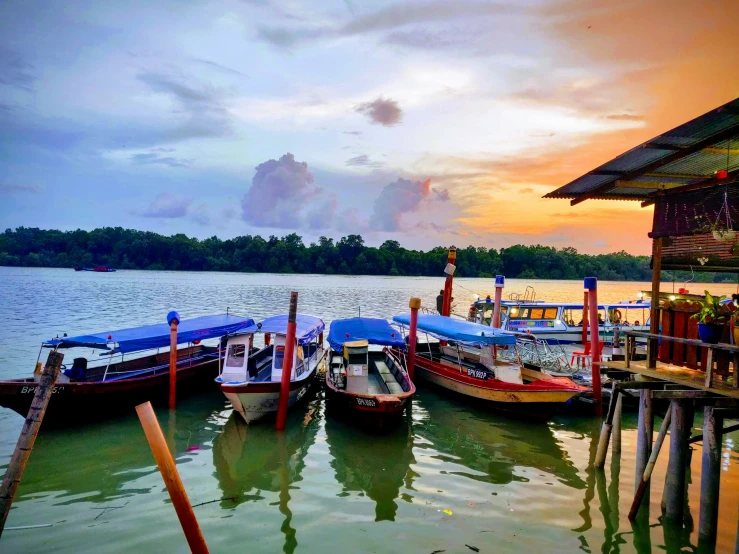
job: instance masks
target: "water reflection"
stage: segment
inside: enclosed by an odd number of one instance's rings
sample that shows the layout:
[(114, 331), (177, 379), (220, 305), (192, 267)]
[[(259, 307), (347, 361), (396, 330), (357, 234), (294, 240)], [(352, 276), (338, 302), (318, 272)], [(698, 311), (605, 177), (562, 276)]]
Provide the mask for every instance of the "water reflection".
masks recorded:
[[(395, 521), (398, 508), (396, 501), (400, 495), (401, 488), (412, 490), (413, 480), (416, 476), (410, 467), (415, 461), (413, 454), (413, 439), (411, 418), (404, 416), (396, 429), (378, 436), (363, 432), (355, 426), (334, 417), (327, 418), (325, 426), (326, 439), (332, 459), (330, 465), (334, 470), (336, 479), (342, 486), (341, 496), (348, 496), (353, 492), (362, 492), (375, 502), (375, 521)], [(405, 494), (404, 499), (411, 502), (412, 496)]]

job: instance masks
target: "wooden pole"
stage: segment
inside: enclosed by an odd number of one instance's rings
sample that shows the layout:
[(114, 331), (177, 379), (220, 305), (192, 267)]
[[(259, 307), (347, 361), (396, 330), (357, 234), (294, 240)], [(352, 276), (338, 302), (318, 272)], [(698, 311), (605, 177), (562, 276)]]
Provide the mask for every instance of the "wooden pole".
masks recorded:
[(616, 382), (611, 396), (608, 413), (602, 427), (595, 459), (594, 467), (598, 468), (602, 468), (605, 464), (608, 447), (608, 443), (612, 432), (613, 420), (615, 414), (618, 396), (620, 396), (620, 392), (618, 384)]
[(588, 341), (588, 312), (589, 308), (588, 301), (588, 292), (586, 289), (584, 292), (584, 298), (582, 320), (582, 342), (584, 348)]
[(500, 328), (501, 320), (501, 314), (502, 292), (504, 287), (505, 279), (504, 275), (497, 275), (495, 279), (495, 290), (494, 309), (492, 322), (492, 327), (496, 328)]
[(53, 351), (49, 354), (45, 368), (38, 383), (35, 388), (34, 395), (29, 411), (19, 437), (5, 476), (0, 487), (0, 537), (4, 529), (14, 497), (19, 485), (32, 450), (57, 379), (63, 358), (63, 354)]
[[(639, 402), (636, 451), (635, 476), (635, 483), (634, 488), (635, 494), (642, 482), (642, 477), (649, 460), (652, 449), (654, 419), (652, 407), (652, 391), (647, 389), (643, 389), (639, 391)], [(645, 493), (649, 496), (649, 489)]]
[(598, 312), (597, 287), (597, 278), (593, 277), (587, 277), (584, 281), (584, 287), (588, 292), (590, 328), (591, 360), (593, 396), (595, 402), (596, 414), (599, 418), (602, 414), (602, 395), (600, 369), (599, 333)]
[[(621, 431), (622, 409), (623, 394), (617, 394), (613, 423), (612, 438), (612, 451), (613, 455), (621, 455)], [(613, 390), (612, 394), (616, 393), (615, 382), (613, 384)]]
[(703, 442), (702, 455), (700, 504), (698, 533), (699, 541), (711, 544), (715, 543), (717, 531), (718, 507), (720, 488), (722, 435), (723, 417), (711, 406), (705, 406), (704, 411)]
[(671, 415), (671, 410), (668, 409), (662, 424), (655, 444), (652, 450), (647, 463), (644, 468), (643, 472), (637, 472), (638, 483), (635, 495), (628, 517), (633, 521), (636, 517), (642, 500), (647, 492), (653, 470), (658, 456), (670, 425)]
[[(660, 325), (659, 317), (660, 289), (663, 239), (660, 237), (654, 240), (652, 271), (651, 303), (650, 308), (650, 333), (654, 334), (658, 334)], [(650, 338), (647, 343), (648, 349), (648, 356), (647, 364), (649, 368), (656, 368), (657, 352), (658, 349), (656, 340)]]
[(170, 342), (169, 393), (169, 406), (170, 410), (174, 410), (176, 407), (176, 392), (177, 370), (177, 345), (178, 341), (177, 336), (178, 330), (178, 326), (180, 319), (179, 315), (176, 311), (172, 311), (167, 314), (167, 321), (170, 326)]
[(197, 554), (208, 554), (208, 549), (176, 467), (150, 402), (146, 402), (135, 407), (145, 434), (169, 494), (191, 551)]
[(410, 318), (409, 333), (408, 356), (408, 375), (410, 380), (413, 381), (414, 375), (416, 349), (417, 337), (417, 327), (418, 311), (421, 305), (421, 299), (417, 298), (411, 298), (409, 304), (411, 312)]
[(686, 404), (686, 400), (672, 400), (671, 404), (672, 416), (670, 430), (670, 452), (665, 487), (663, 495), (665, 507), (665, 519), (677, 523), (682, 521), (683, 513), (686, 482), (685, 473), (688, 446), (687, 441), (692, 425), (692, 420), (689, 416), (690, 409)]
[(287, 412), (289, 404), (290, 385), (292, 372), (296, 338), (296, 319), (298, 296), (298, 292), (291, 292), (286, 336), (285, 343), (285, 356), (283, 364), (276, 426), (276, 430), (283, 431), (286, 425)]

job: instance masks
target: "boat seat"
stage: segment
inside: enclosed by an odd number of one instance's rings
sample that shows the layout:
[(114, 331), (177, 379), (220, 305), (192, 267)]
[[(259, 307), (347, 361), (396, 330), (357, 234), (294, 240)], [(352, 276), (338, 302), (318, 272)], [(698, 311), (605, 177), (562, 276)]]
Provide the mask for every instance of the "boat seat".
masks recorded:
[(368, 379), (368, 394), (376, 395), (381, 394), (385, 392), (381, 387), (380, 383), (375, 375), (370, 375)]
[(390, 382), (385, 381), (385, 383), (391, 393), (396, 394), (401, 394), (405, 392), (400, 384), (399, 385), (396, 381)]
[(384, 361), (377, 361), (376, 360), (375, 365), (378, 371), (381, 375), (390, 374), (391, 374), (391, 371), (387, 365)]

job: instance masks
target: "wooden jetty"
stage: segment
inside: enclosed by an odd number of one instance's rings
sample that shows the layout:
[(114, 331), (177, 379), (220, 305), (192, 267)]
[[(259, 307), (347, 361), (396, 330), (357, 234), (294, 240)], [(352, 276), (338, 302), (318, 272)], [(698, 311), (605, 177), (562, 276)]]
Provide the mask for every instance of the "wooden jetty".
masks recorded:
[[(639, 394), (639, 412), (635, 472), (635, 498), (629, 518), (648, 518), (649, 478), (668, 431), (670, 438), (667, 475), (662, 504), (665, 519), (679, 526), (683, 524), (686, 489), (686, 468), (691, 464), (689, 444), (703, 441), (698, 532), (700, 549), (708, 551), (715, 549), (719, 506), (722, 434), (737, 429), (737, 425), (724, 426), (724, 420), (739, 417), (739, 345), (731, 344), (728, 328), (719, 344), (707, 344), (698, 339), (693, 298), (664, 297), (660, 292), (660, 272), (665, 269), (739, 273), (739, 242), (734, 225), (739, 226), (739, 160), (735, 154), (739, 139), (739, 102), (738, 98), (628, 151), (562, 187), (547, 194), (546, 198), (567, 198), (574, 205), (590, 199), (640, 200), (642, 207), (654, 206), (653, 228), (649, 235), (653, 240), (651, 298), (663, 300), (651, 302), (649, 333), (627, 330), (625, 360), (600, 362), (600, 371), (616, 380), (595, 457), (596, 472), (604, 466), (611, 434), (615, 450), (620, 441), (618, 399), (624, 394)], [(657, 440), (653, 444), (655, 411), (660, 404), (667, 409)], [(695, 411), (703, 411), (703, 434), (691, 437)], [(647, 342), (646, 360), (635, 359), (636, 339)]]

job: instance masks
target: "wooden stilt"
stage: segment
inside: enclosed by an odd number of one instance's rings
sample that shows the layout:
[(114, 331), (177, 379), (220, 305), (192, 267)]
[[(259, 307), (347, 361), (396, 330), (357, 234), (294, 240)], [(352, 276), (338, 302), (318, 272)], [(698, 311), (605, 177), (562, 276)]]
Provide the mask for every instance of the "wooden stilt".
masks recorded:
[(594, 465), (596, 468), (600, 468), (604, 467), (607, 454), (608, 447), (613, 425), (613, 420), (616, 409), (617, 400), (620, 395), (620, 390), (617, 383), (614, 386), (609, 405), (609, 410), (607, 414), (605, 422), (603, 423)]
[[(612, 434), (612, 452), (614, 456), (621, 454), (621, 433), (622, 411), (623, 394), (616, 394), (616, 404), (614, 414)], [(612, 394), (616, 391), (614, 381), (614, 388)]]
[(670, 452), (667, 475), (663, 497), (665, 509), (665, 518), (675, 523), (682, 523), (686, 482), (685, 475), (688, 447), (687, 441), (692, 424), (691, 411), (685, 400), (672, 400), (671, 404), (672, 416), (670, 430)]
[(5, 476), (0, 487), (0, 536), (2, 535), (12, 503), (29, 459), (49, 401), (53, 392), (64, 355), (53, 350), (48, 357), (45, 369), (34, 392), (34, 397), (25, 422), (23, 426)]
[(698, 533), (699, 541), (711, 544), (715, 542), (716, 538), (721, 467), (722, 423), (722, 416), (716, 413), (713, 407), (707, 405), (704, 409), (703, 444), (700, 504)]
[(652, 473), (658, 456), (670, 425), (671, 415), (669, 408), (662, 423), (654, 448), (651, 451), (648, 461), (642, 473), (636, 473), (639, 480), (633, 502), (628, 517), (633, 521), (636, 517), (643, 498), (645, 497), (649, 486)]
[[(643, 475), (652, 451), (652, 444), (654, 420), (652, 406), (652, 390), (644, 389), (640, 391), (639, 403), (638, 424), (635, 473), (636, 475), (634, 491), (637, 491), (642, 480)], [(645, 494), (649, 496), (648, 489)]]
[(155, 459), (186, 537), (191, 552), (207, 554), (208, 550), (185, 489), (177, 471), (175, 463), (169, 451), (164, 437), (150, 402), (136, 406), (136, 410)]

